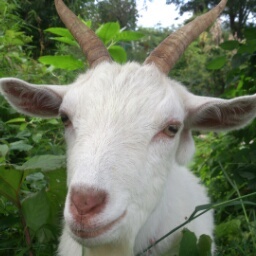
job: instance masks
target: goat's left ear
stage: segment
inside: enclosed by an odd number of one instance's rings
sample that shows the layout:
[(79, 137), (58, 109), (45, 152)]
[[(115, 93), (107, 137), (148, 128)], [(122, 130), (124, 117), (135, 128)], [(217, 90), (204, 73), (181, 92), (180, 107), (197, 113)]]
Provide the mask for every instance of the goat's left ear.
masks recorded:
[(4, 96), (9, 103), (18, 111), (24, 114), (32, 116), (36, 116), (45, 118), (54, 117), (58, 116), (58, 111), (60, 106), (62, 102), (62, 99), (65, 94), (66, 90), (66, 86), (53, 86), (47, 85), (41, 86), (33, 85), (21, 80), (13, 78), (5, 78), (0, 80), (0, 91)]
[(221, 131), (238, 129), (243, 127), (252, 121), (256, 116), (256, 93), (255, 95), (249, 96), (238, 97), (230, 100), (226, 100), (215, 98), (201, 97), (193, 95), (193, 96), (188, 98), (187, 103), (187, 117), (185, 121), (185, 126), (189, 129), (196, 130), (200, 130)]

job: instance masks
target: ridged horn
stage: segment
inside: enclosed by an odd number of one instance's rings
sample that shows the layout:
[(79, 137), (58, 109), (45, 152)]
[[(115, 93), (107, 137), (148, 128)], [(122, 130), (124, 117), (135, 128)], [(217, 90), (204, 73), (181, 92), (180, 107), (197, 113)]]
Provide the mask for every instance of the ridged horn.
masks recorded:
[(222, 0), (217, 6), (208, 12), (198, 17), (175, 32), (169, 36), (157, 46), (147, 58), (143, 64), (147, 64), (154, 63), (158, 68), (160, 70), (166, 74), (170, 73), (169, 72), (189, 45), (194, 40), (213, 23), (224, 9), (228, 0)]
[(106, 48), (102, 42), (93, 31), (89, 28), (82, 22), (78, 18), (63, 2), (62, 0), (54, 0), (56, 9), (60, 18), (79, 44), (83, 52), (86, 56), (88, 62), (91, 68), (95, 67), (100, 63), (104, 61), (112, 62), (112, 60)]

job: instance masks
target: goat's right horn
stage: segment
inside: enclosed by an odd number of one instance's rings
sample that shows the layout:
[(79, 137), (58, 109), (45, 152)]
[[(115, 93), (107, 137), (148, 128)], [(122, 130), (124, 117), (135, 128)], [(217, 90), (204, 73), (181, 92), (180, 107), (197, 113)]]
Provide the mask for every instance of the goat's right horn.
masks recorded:
[(102, 42), (92, 30), (86, 26), (83, 22), (79, 20), (77, 16), (64, 4), (62, 0), (55, 0), (55, 6), (60, 18), (79, 44), (84, 54), (85, 54), (89, 64), (92, 68), (96, 66), (100, 63), (104, 61), (112, 62), (112, 60), (106, 48)]
[(155, 49), (145, 61), (144, 64), (154, 63), (158, 68), (158, 69), (167, 74), (172, 68), (177, 61), (185, 50), (190, 44), (194, 40), (213, 23), (224, 9), (228, 0), (222, 0), (217, 6), (208, 12), (198, 17), (175, 32), (166, 38), (163, 42), (158, 45)]

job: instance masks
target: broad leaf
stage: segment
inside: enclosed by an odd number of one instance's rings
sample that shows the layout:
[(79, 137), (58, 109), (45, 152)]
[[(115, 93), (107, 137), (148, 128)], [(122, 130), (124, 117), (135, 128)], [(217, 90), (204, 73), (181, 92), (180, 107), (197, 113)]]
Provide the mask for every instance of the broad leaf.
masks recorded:
[(74, 46), (80, 47), (79, 46), (79, 44), (73, 39), (72, 39), (65, 37), (57, 37), (53, 38), (50, 39), (61, 42), (67, 44)]
[(115, 61), (119, 63), (125, 63), (127, 59), (127, 56), (125, 50), (120, 46), (114, 45), (110, 47), (109, 46), (108, 50), (111, 56), (114, 60)]
[(66, 157), (62, 155), (58, 156), (54, 155), (42, 155), (38, 156), (35, 156), (31, 158), (21, 166), (19, 167), (17, 167), (17, 169), (24, 170), (31, 170), (40, 169), (43, 171), (49, 171), (57, 169), (62, 167), (65, 166), (65, 161)]
[(18, 205), (19, 198), (18, 197), (21, 184), (23, 177), (23, 173), (19, 171), (13, 170), (9, 170), (1, 169), (0, 167), (0, 195), (1, 195), (7, 198), (15, 204)]
[(10, 145), (10, 150), (26, 151), (28, 151), (32, 149), (34, 147), (26, 143), (22, 140), (19, 140), (21, 141), (17, 141), (12, 143), (10, 143), (9, 147)]
[(242, 54), (246, 53), (253, 54), (256, 50), (256, 39), (252, 40), (248, 40), (245, 45), (243, 45), (239, 48), (238, 53)]
[(37, 193), (36, 193), (31, 196), (30, 196), (23, 200), (22, 205), (22, 211), (25, 218), (26, 224), (28, 227), (35, 231), (36, 231), (41, 227), (46, 224), (50, 216), (50, 206), (49, 201), (45, 192), (46, 191), (41, 191)]
[(211, 250), (212, 240), (210, 236), (206, 235), (201, 235), (198, 242), (198, 246), (199, 256), (211, 256)]
[(69, 31), (68, 29), (59, 27), (52, 27), (45, 30), (45, 31), (59, 36), (64, 37), (71, 39), (73, 39), (74, 40), (72, 35)]
[(225, 50), (229, 50), (231, 51), (237, 49), (239, 46), (239, 42), (234, 40), (229, 40), (231, 41), (222, 42), (224, 43), (220, 44), (220, 47)]
[(95, 33), (96, 33), (99, 38), (106, 44), (115, 38), (117, 34), (118, 34), (120, 30), (120, 26), (118, 22), (109, 22), (102, 25), (97, 29)]
[(196, 235), (192, 232), (186, 229), (184, 231), (183, 229), (183, 234), (182, 239), (180, 243), (179, 256), (199, 256), (197, 246), (197, 240)]
[(143, 36), (144, 38), (144, 34), (134, 31), (123, 31), (118, 34), (117, 35), (115, 39), (117, 41), (127, 41), (138, 40), (142, 38)]
[(15, 123), (22, 123), (26, 121), (27, 120), (23, 117), (17, 117), (19, 118), (14, 118), (7, 121), (6, 124)]
[(206, 66), (207, 69), (214, 70), (218, 70), (222, 68), (226, 63), (227, 62), (226, 57), (227, 56), (223, 56), (216, 58), (209, 62)]
[(4, 144), (0, 144), (0, 157), (3, 156), (1, 157), (5, 157), (9, 150), (9, 147), (8, 146)]
[(51, 65), (55, 67), (56, 68), (68, 70), (74, 70), (79, 69), (84, 67), (84, 65), (82, 61), (77, 59), (70, 55), (66, 55), (64, 56), (44, 56), (39, 58), (39, 61), (44, 64), (47, 65)]

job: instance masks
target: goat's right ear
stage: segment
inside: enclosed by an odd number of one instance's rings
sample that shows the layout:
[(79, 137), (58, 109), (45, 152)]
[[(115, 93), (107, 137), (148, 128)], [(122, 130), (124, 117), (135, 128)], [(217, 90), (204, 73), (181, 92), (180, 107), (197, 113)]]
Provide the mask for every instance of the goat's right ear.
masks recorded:
[(18, 79), (12, 78), (5, 78), (0, 80), (0, 91), (9, 103), (18, 111), (22, 113), (27, 115), (40, 117), (47, 118), (59, 116), (58, 115), (59, 108), (62, 102), (63, 97), (66, 92), (66, 86), (55, 86), (45, 85), (41, 86), (30, 84), (24, 81)]

